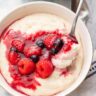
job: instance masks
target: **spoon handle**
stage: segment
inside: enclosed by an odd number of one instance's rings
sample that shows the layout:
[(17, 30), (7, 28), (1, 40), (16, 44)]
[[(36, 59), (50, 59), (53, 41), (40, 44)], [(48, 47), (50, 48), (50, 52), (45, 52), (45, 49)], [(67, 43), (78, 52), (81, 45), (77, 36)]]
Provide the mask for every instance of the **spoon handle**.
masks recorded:
[(80, 11), (81, 8), (84, 0), (80, 0), (79, 3), (76, 13), (75, 18), (74, 18), (71, 30), (70, 35), (74, 35), (75, 31), (76, 25)]

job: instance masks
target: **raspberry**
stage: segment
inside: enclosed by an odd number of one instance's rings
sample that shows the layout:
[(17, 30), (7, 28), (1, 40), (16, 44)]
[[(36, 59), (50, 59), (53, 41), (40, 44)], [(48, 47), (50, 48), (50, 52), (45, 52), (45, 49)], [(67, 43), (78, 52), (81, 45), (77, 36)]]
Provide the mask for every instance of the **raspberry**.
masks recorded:
[(19, 40), (13, 40), (11, 44), (12, 44), (12, 46), (16, 47), (17, 50), (22, 52), (24, 48), (24, 44), (25, 45), (23, 41)]
[(52, 74), (53, 70), (53, 66), (52, 62), (46, 59), (43, 59), (39, 61), (36, 66), (37, 70), (37, 72), (40, 76), (42, 78), (47, 78)]
[(22, 58), (18, 63), (18, 67), (19, 71), (22, 75), (26, 75), (31, 73), (35, 71), (35, 65), (30, 59), (26, 58)]
[(42, 50), (41, 52), (41, 50), (42, 49), (37, 46), (25, 46), (24, 50), (24, 54), (28, 57), (29, 57), (33, 55), (41, 55)]
[(17, 64), (20, 59), (20, 55), (16, 52), (12, 51), (10, 51), (8, 55), (9, 60), (11, 64)]
[(47, 36), (46, 36), (44, 40), (44, 43), (48, 49), (52, 48), (53, 44), (57, 37), (56, 35), (51, 34)]
[(65, 44), (63, 48), (64, 52), (70, 51), (71, 49), (71, 45), (69, 44)]

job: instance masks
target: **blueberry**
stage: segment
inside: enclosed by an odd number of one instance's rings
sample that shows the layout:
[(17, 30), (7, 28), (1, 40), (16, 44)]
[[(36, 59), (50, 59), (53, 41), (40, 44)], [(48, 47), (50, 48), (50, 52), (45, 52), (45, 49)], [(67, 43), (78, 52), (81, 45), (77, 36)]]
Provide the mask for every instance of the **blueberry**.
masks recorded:
[(34, 55), (33, 55), (29, 58), (33, 59), (31, 60), (36, 63), (37, 61), (38, 63), (39, 57), (40, 56)]
[(39, 47), (44, 48), (45, 46), (43, 42), (43, 40), (38, 40), (36, 43)]
[(55, 40), (54, 45), (56, 47), (62, 47), (63, 45), (64, 44), (62, 39), (59, 38)]
[(17, 52), (17, 49), (15, 47), (11, 47), (10, 50), (11, 51)]
[(54, 55), (54, 54), (58, 53), (58, 50), (56, 48), (52, 48), (50, 51), (50, 53)]

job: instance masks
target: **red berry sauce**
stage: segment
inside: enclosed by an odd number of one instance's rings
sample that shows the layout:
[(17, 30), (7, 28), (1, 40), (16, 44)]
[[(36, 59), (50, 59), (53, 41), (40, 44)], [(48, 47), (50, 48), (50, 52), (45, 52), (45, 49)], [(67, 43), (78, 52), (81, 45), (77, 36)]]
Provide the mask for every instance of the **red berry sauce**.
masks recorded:
[[(22, 75), (18, 69), (18, 64), (19, 60), (16, 64), (12, 64), (9, 60), (9, 54), (10, 52), (15, 50), (19, 56), (21, 60), (23, 58), (35, 59), (37, 58), (36, 56), (38, 56), (39, 59), (38, 60), (44, 59), (44, 58), (51, 61), (51, 59), (52, 55), (57, 54), (59, 52), (58, 49), (60, 50), (62, 48), (60, 48), (56, 45), (54, 45), (53, 43), (52, 48), (55, 48), (51, 50), (52, 49), (47, 49), (46, 46), (43, 46), (41, 42), (41, 46), (39, 41), (39, 45), (36, 44), (37, 41), (42, 40), (44, 41), (45, 37), (46, 39), (48, 35), (56, 35), (58, 39), (59, 37), (60, 39), (64, 36), (66, 37), (68, 36), (59, 33), (59, 30), (54, 31), (50, 33), (51, 32), (40, 31), (36, 32), (36, 34), (35, 35), (31, 34), (29, 35), (25, 33), (23, 33), (19, 31), (15, 31), (12, 29), (8, 30), (8, 28), (2, 38), (4, 43), (5, 44), (7, 48), (6, 53), (6, 58), (8, 59), (9, 63), (9, 70), (10, 74), (13, 79), (13, 82), (11, 84), (12, 87), (16, 89), (17, 86), (20, 86), (34, 90), (36, 90), (37, 85), (38, 86), (42, 86), (41, 85), (35, 78), (37, 77), (40, 78), (40, 77), (35, 70), (34, 72), (33, 72), (29, 74), (24, 75), (24, 74)], [(33, 57), (28, 57), (34, 54), (29, 50), (28, 51), (29, 53), (27, 54), (32, 54), (27, 56), (25, 51), (25, 53), (24, 54), (25, 47), (28, 46), (36, 46), (42, 49), (41, 50), (40, 54), (35, 52), (34, 53), (35, 55), (37, 55)], [(62, 43), (63, 42), (59, 43), (63, 45), (60, 47), (64, 47), (64, 45), (66, 45), (64, 51), (68, 51), (71, 50), (71, 45), (73, 41), (69, 41), (71, 40), (69, 39), (68, 43), (68, 47), (66, 43), (62, 44)], [(13, 45), (12, 43), (13, 39), (14, 40), (17, 40)], [(16, 51), (14, 48), (12, 50), (11, 48), (15, 46), (16, 47)], [(49, 45), (50, 43), (47, 39), (46, 42), (47, 45), (47, 40)], [(65, 73), (65, 71), (61, 74), (66, 74), (67, 70)], [(22, 42), (17, 42), (18, 40), (21, 41)], [(13, 53), (11, 57), (15, 55)], [(42, 46), (45, 48), (41, 48)], [(57, 49), (57, 50), (54, 49), (58, 48)], [(15, 63), (14, 60), (13, 63)], [(35, 48), (34, 50), (36, 51)], [(36, 62), (35, 64), (37, 64)]]

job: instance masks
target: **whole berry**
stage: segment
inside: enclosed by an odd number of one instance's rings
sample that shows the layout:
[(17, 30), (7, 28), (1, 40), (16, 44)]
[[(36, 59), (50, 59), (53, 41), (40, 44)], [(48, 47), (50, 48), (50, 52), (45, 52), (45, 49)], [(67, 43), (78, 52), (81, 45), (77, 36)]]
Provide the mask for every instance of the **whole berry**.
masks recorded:
[(57, 36), (52, 34), (49, 34), (49, 35), (45, 37), (44, 42), (44, 43), (47, 49), (48, 47), (48, 49), (52, 48), (53, 45), (55, 40), (56, 40)]
[(71, 45), (69, 44), (65, 44), (63, 47), (63, 51), (66, 52), (71, 50)]
[(39, 74), (40, 77), (44, 79), (44, 78), (48, 78), (52, 73), (54, 68), (53, 69), (53, 65), (51, 61), (46, 59), (43, 59), (39, 61), (36, 65), (37, 70), (36, 68), (38, 74)]
[(11, 44), (12, 44), (12, 46), (16, 48), (18, 51), (22, 52), (24, 48), (24, 44), (25, 45), (23, 41), (19, 40), (13, 40)]
[(29, 46), (25, 46), (24, 51), (24, 55), (28, 57), (29, 57), (33, 55), (39, 55), (37, 56), (41, 55), (42, 50), (41, 49), (40, 47), (33, 45)]
[(11, 51), (18, 52), (16, 48), (15, 47), (11, 47), (10, 50)]
[(43, 42), (43, 40), (38, 40), (36, 43), (40, 48), (44, 48), (45, 46)]
[(57, 47), (62, 47), (64, 43), (62, 39), (58, 38), (57, 38), (54, 43), (54, 46)]
[(33, 55), (30, 57), (34, 63), (38, 62), (39, 58), (39, 56), (35, 55)]
[(54, 48), (53, 47), (50, 51), (50, 53), (54, 55), (54, 54), (58, 53), (58, 49)]
[(8, 58), (10, 63), (13, 64), (17, 64), (21, 57), (20, 56), (17, 52), (11, 51), (8, 53)]
[(33, 61), (28, 58), (22, 58), (18, 63), (18, 69), (21, 74), (24, 75), (30, 74), (34, 72), (35, 70), (35, 65)]

